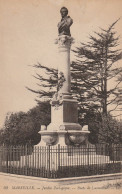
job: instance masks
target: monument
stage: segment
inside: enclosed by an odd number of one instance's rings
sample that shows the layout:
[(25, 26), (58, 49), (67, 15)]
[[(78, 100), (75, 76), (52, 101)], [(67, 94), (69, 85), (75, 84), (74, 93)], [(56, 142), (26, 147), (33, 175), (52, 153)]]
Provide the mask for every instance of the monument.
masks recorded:
[(71, 45), (73, 41), (73, 38), (71, 37), (70, 28), (73, 23), (73, 21), (69, 15), (68, 17), (68, 9), (64, 7), (62, 7), (60, 11), (61, 15), (61, 20), (58, 24), (58, 33), (59, 33), (58, 37), (55, 42), (58, 46), (59, 55), (58, 68), (58, 91), (53, 97), (51, 101), (51, 122), (47, 127), (45, 126), (41, 126), (41, 131), (39, 132), (41, 135), (41, 140), (38, 146), (55, 145), (59, 144), (62, 145), (66, 145), (66, 141), (70, 145), (79, 145), (83, 143), (84, 142), (86, 143), (88, 138), (88, 134), (90, 133), (87, 126), (82, 127), (78, 122), (78, 104), (77, 100), (73, 99), (71, 92), (71, 85), (70, 64), (70, 51)]

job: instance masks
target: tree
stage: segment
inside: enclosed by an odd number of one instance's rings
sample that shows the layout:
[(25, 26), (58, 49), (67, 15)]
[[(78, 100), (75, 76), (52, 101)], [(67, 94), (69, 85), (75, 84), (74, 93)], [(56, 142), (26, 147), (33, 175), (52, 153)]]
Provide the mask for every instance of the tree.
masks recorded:
[(1, 131), (0, 136), (0, 144), (11, 145), (22, 145), (29, 144), (34, 145), (40, 142), (40, 136), (38, 133), (40, 130), (40, 126), (43, 125), (48, 125), (50, 122), (50, 107), (48, 103), (40, 103), (39, 105), (31, 109), (26, 113), (22, 112), (15, 113), (11, 113), (8, 117), (7, 115), (4, 126)]
[[(80, 78), (80, 82), (82, 81), (85, 88), (85, 93), (83, 94), (86, 94), (87, 103), (91, 103), (95, 104), (97, 101), (97, 105), (101, 110), (104, 115), (107, 115), (107, 106), (116, 103), (116, 109), (120, 104), (119, 96), (120, 92), (120, 91), (119, 87), (121, 82), (122, 81), (118, 79), (116, 80), (115, 79), (118, 75), (122, 74), (122, 68), (118, 67), (116, 67), (117, 63), (121, 58), (122, 60), (122, 53), (120, 49), (117, 49), (119, 37), (116, 37), (116, 33), (117, 32), (113, 31), (115, 25), (118, 21), (118, 20), (112, 24), (107, 30), (103, 29), (102, 28), (100, 33), (96, 32), (95, 33), (96, 36), (90, 36), (89, 38), (89, 42), (85, 43), (81, 43), (81, 47), (80, 47), (75, 50), (74, 51), (78, 57), (77, 61), (73, 62), (72, 65), (73, 69), (75, 67), (78, 72)], [(113, 79), (113, 77), (117, 84), (109, 89), (108, 87), (108, 83)], [(82, 72), (79, 72), (79, 68), (81, 65)]]
[(106, 143), (110, 144), (115, 143), (115, 144), (120, 143), (122, 142), (122, 125), (121, 121), (119, 121), (114, 118), (109, 114), (107, 116), (100, 113), (95, 114), (97, 113), (90, 111), (89, 112), (84, 118), (84, 122), (86, 121), (88, 126), (89, 126), (90, 133), (89, 137), (89, 141), (94, 144), (95, 143)]
[(39, 80), (40, 83), (37, 83), (38, 87), (39, 85), (39, 90), (35, 90), (28, 87), (26, 87), (28, 90), (37, 94), (38, 94), (37, 98), (36, 99), (37, 102), (39, 103), (43, 101), (45, 101), (49, 102), (52, 97), (54, 94), (54, 93), (58, 91), (58, 70), (53, 68), (49, 68), (45, 66), (40, 64), (40, 63), (37, 64), (32, 67), (39, 69), (37, 70), (41, 70), (41, 76), (39, 73), (35, 73), (37, 74), (32, 77), (37, 78), (35, 79)]
[(101, 117), (101, 123), (99, 120), (98, 124), (99, 128), (98, 135), (98, 141), (104, 143), (112, 144), (113, 143), (118, 144), (116, 143), (121, 143), (122, 141), (122, 123), (113, 118), (112, 117), (109, 113), (107, 116), (103, 115)]

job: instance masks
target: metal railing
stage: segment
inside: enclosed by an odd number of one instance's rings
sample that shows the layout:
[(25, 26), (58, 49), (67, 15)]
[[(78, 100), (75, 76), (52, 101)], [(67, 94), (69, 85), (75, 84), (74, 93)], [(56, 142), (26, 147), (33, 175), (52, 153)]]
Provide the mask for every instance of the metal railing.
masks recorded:
[(83, 145), (78, 147), (68, 146), (45, 146), (47, 147), (39, 146), (32, 146), (28, 145), (24, 146), (0, 146), (0, 172), (2, 172), (22, 175), (39, 177), (50, 178), (76, 177), (81, 176), (86, 176), (103, 174), (107, 174), (121, 172), (122, 161), (122, 145), (109, 145), (101, 144), (93, 145), (89, 144), (87, 145)]

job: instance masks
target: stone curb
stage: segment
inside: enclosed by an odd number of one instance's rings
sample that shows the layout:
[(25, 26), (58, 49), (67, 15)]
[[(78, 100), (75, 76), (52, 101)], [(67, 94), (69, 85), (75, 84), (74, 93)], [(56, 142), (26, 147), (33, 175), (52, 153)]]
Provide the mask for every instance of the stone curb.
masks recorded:
[(6, 173), (0, 173), (1, 176), (9, 176), (10, 179), (10, 177), (13, 178), (18, 178), (25, 179), (42, 182), (49, 182), (61, 184), (65, 185), (66, 184), (84, 183), (95, 182), (104, 181), (113, 180), (122, 179), (122, 173), (109, 174), (99, 175), (90, 176), (78, 177), (65, 178), (51, 179), (38, 177), (28, 176), (18, 175)]

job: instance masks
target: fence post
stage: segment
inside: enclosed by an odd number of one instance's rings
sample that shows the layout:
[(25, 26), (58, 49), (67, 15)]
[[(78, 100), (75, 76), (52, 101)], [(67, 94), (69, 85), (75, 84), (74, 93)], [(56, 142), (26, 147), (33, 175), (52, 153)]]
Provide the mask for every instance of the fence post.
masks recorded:
[(50, 178), (50, 144), (47, 148), (47, 166), (48, 174), (48, 178)]
[(116, 154), (114, 144), (112, 144), (112, 148), (113, 156), (113, 162), (114, 164), (115, 156), (115, 152)]
[(87, 152), (87, 158), (88, 170), (88, 176), (89, 174), (89, 144), (87, 144), (88, 148), (87, 146), (87, 150), (88, 154)]
[(25, 148), (25, 175), (28, 175), (27, 164), (27, 153), (28, 149), (27, 151), (28, 148), (26, 143)]
[(60, 144), (58, 144), (58, 169), (60, 169)]
[(61, 175), (59, 174), (61, 173), (60, 168), (60, 144), (58, 144), (58, 160), (57, 173), (57, 178), (60, 178)]

